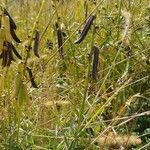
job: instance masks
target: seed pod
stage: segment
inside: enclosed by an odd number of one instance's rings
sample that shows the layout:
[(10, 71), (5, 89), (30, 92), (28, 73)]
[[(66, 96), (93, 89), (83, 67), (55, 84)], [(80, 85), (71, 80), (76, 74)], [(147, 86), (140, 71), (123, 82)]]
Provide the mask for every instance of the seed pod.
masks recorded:
[(7, 42), (5, 42), (4, 45), (3, 50), (0, 57), (2, 58), (2, 65), (3, 67), (10, 66), (12, 60), (14, 60), (11, 47), (9, 46)]
[(33, 76), (31, 68), (27, 67), (25, 68), (27, 69), (30, 79), (31, 83), (34, 88), (38, 88), (38, 87), (35, 82)]
[(12, 28), (10, 28), (10, 32), (12, 37), (17, 43), (21, 43), (20, 39), (18, 38), (15, 32)]
[(2, 65), (3, 67), (7, 66), (7, 51), (4, 50), (1, 55), (2, 55)]
[(11, 28), (16, 30), (17, 28), (17, 27), (14, 21), (6, 9), (4, 9), (4, 14), (8, 16), (10, 20), (10, 26)]
[(56, 25), (57, 32), (57, 36), (58, 44), (59, 53), (62, 59), (64, 58), (63, 52), (64, 54), (63, 46), (62, 33), (62, 32), (59, 26), (58, 27), (58, 23), (54, 24)]
[(35, 30), (34, 44), (34, 50), (33, 48), (35, 56), (40, 57), (38, 52), (39, 50), (39, 34), (38, 30)]
[(87, 34), (95, 18), (94, 14), (93, 16), (92, 14), (88, 19), (79, 37), (75, 42), (75, 44), (79, 44), (83, 41)]
[(15, 55), (20, 59), (22, 59), (22, 58), (16, 50), (14, 46), (10, 43), (8, 42), (4, 42), (4, 44), (2, 52), (0, 56), (0, 58), (4, 59), (2, 61), (2, 66), (7, 67), (5, 66), (10, 66), (11, 62), (11, 61), (15, 61), (14, 57), (13, 56), (13, 51)]
[(98, 70), (97, 72), (98, 63), (99, 55), (99, 51), (98, 47), (94, 46), (93, 48), (94, 52), (93, 64), (92, 69), (92, 76), (94, 80), (97, 80), (97, 74)]
[(7, 66), (10, 66), (11, 62), (11, 61), (15, 61), (14, 57), (13, 56), (12, 49), (11, 45), (8, 44), (7, 55), (8, 55)]
[(22, 60), (22, 57), (21, 56), (17, 51), (13, 44), (9, 43), (15, 55), (21, 60)]
[(9, 54), (9, 58), (12, 60), (15, 60), (13, 56), (12, 49), (13, 51), (12, 46), (12, 44), (11, 43), (7, 43), (7, 50)]
[(2, 57), (2, 65), (3, 67), (10, 66), (12, 60), (14, 60), (12, 53), (10, 50), (4, 50), (1, 55)]

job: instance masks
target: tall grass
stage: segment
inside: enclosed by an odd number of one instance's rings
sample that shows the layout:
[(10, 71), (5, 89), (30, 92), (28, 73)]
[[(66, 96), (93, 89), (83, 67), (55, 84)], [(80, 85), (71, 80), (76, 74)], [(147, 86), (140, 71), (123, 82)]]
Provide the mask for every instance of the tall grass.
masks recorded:
[[(17, 25), (17, 33), (23, 43), (19, 44), (14, 44), (23, 57), (23, 61), (17, 60), (8, 67), (4, 68), (0, 66), (0, 149), (18, 149), (61, 150), (65, 149), (69, 150), (86, 149), (92, 150), (103, 149), (112, 149), (124, 147), (124, 149), (148, 149), (149, 145), (149, 128), (147, 124), (149, 123), (150, 89), (150, 78), (149, 41), (150, 21), (148, 0), (127, 1), (119, 0), (108, 0), (92, 1), (84, 0), (70, 1), (66, 0), (52, 1), (23, 0), (19, 1), (14, 1), (8, 0), (6, 6)], [(75, 44), (76, 39), (78, 38), (85, 25), (87, 20), (91, 15), (95, 15), (96, 17), (83, 41), (79, 44)], [(92, 71), (94, 55), (93, 46), (96, 46), (99, 50), (97, 66), (97, 80), (93, 78)], [(40, 58), (36, 57), (33, 50), (34, 44), (34, 37), (35, 29), (39, 31), (39, 53)], [(62, 43), (58, 45), (58, 30), (61, 31)], [(31, 78), (34, 78), (38, 88), (34, 88), (31, 83)], [(33, 77), (29, 76), (26, 70), (27, 67), (31, 68)], [(62, 47), (63, 59), (60, 56), (60, 51)], [(142, 119), (145, 119), (146, 125)]]

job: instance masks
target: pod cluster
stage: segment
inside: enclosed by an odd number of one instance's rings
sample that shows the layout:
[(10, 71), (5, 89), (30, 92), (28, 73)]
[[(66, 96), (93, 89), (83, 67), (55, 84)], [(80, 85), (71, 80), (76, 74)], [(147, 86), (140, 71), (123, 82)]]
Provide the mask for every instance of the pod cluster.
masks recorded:
[(17, 36), (15, 32), (15, 31), (17, 28), (17, 27), (14, 21), (6, 9), (2, 10), (2, 8), (0, 8), (0, 59), (2, 59), (2, 65), (3, 67), (10, 66), (11, 62), (15, 60), (13, 55), (14, 53), (16, 57), (20, 59), (22, 59), (21, 55), (18, 53), (16, 49), (12, 43), (13, 40), (18, 43), (20, 43), (21, 42), (19, 38)]
[[(95, 18), (95, 15), (90, 15), (87, 19), (87, 20), (82, 30), (78, 39), (74, 42), (75, 44), (79, 44), (84, 40), (88, 33), (92, 25)], [(93, 56), (92, 71), (92, 78), (95, 80), (99, 79), (98, 78), (98, 67), (99, 53), (99, 49), (98, 47), (94, 45), (93, 48)]]

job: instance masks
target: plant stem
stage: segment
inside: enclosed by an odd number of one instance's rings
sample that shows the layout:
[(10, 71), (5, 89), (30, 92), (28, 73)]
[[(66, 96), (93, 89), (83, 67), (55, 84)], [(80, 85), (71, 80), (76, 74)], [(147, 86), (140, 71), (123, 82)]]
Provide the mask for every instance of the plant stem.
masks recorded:
[(45, 2), (45, 0), (43, 0), (38, 14), (36, 17), (36, 19), (34, 23), (31, 35), (27, 45), (26, 48), (27, 53), (26, 56), (24, 64), (24, 68), (26, 68), (28, 59), (29, 57), (31, 47), (32, 39), (33, 41), (34, 32), (37, 26), (40, 16), (42, 12), (43, 7)]
[(95, 31), (95, 26), (93, 26), (92, 38), (90, 39), (92, 39), (91, 44), (91, 48), (88, 58), (88, 65), (85, 81), (85, 85), (83, 98), (82, 103), (80, 108), (79, 117), (79, 127), (82, 121), (85, 107), (86, 98), (88, 90), (88, 86), (90, 77), (91, 64), (92, 60), (92, 56), (94, 43)]

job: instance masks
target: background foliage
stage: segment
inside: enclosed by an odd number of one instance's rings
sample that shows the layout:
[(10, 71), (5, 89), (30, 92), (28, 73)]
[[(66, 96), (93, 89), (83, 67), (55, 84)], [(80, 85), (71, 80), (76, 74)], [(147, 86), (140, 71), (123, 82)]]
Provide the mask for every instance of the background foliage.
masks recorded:
[[(148, 0), (125, 0), (109, 0), (95, 1), (81, 0), (71, 1), (65, 0), (59, 1), (45, 1), (37, 23), (36, 28), (40, 33), (40, 49), (39, 47), (40, 58), (35, 57), (32, 49), (34, 44), (32, 35), (33, 27), (40, 9), (42, 1), (36, 0), (16, 0), (11, 1), (7, 0), (6, 6), (17, 25), (16, 31), (22, 42), (21, 44), (14, 44), (18, 51), (23, 57), (22, 61), (17, 60), (11, 64), (9, 68), (0, 67), (0, 148), (13, 150), (34, 149), (44, 150), (51, 149), (56, 150), (68, 149), (72, 150), (87, 149), (91, 150), (102, 149), (111, 149), (112, 147), (106, 144), (107, 138), (104, 143), (100, 144), (100, 138), (107, 135), (112, 132), (130, 137), (132, 135), (138, 135), (142, 140), (141, 145), (130, 146), (124, 145), (125, 149), (147, 149), (150, 141), (150, 120), (149, 116), (150, 104), (150, 25), (150, 4)], [(27, 65), (32, 69), (33, 75), (38, 87), (37, 89), (31, 86), (30, 79), (27, 73), (19, 75), (23, 68), (22, 64), (27, 56), (26, 46), (32, 38), (31, 48)], [(89, 15), (96, 14), (96, 18), (85, 39), (78, 45), (73, 43), (79, 36)], [(96, 45), (99, 49), (98, 79), (94, 80), (92, 77), (93, 52), (91, 48)], [(63, 39), (64, 59), (61, 59), (58, 50), (57, 36), (55, 24), (57, 21), (62, 31)], [(126, 16), (123, 12), (131, 14), (130, 26), (128, 30), (125, 43), (122, 42), (123, 38), (124, 26), (126, 22)], [(23, 90), (20, 95), (15, 95), (18, 88)]]

